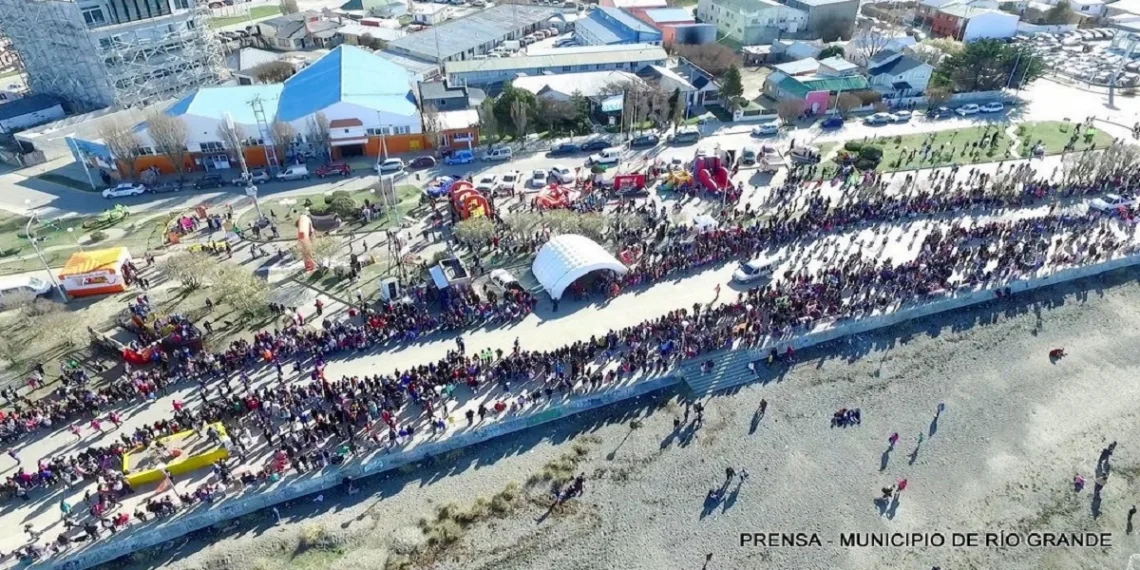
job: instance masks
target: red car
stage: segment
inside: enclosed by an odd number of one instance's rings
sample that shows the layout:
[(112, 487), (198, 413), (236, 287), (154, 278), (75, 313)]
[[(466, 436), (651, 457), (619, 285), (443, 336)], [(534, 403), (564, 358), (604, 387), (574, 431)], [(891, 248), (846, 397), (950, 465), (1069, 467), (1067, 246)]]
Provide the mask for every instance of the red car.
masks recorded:
[(318, 168), (315, 173), (318, 178), (322, 178), (333, 175), (348, 176), (351, 172), (350, 166), (346, 164), (330, 164)]

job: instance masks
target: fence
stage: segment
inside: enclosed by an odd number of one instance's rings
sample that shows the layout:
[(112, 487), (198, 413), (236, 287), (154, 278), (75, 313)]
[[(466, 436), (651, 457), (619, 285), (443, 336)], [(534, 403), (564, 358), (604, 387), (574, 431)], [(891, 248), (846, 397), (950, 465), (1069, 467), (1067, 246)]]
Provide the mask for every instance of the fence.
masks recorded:
[(1077, 30), (1078, 26), (1074, 24), (1066, 25), (1036, 25), (1025, 22), (1018, 22), (1017, 27), (1017, 32), (1028, 34), (1053, 33), (1063, 33)]
[[(953, 94), (944, 104), (950, 106), (969, 103), (977, 103), (995, 101), (1007, 101), (1014, 98), (1012, 95), (1004, 91), (987, 91), (983, 92), (970, 92)], [(920, 97), (883, 98), (883, 100), (889, 107), (894, 108), (911, 105), (920, 106), (926, 106), (929, 102), (926, 96)]]

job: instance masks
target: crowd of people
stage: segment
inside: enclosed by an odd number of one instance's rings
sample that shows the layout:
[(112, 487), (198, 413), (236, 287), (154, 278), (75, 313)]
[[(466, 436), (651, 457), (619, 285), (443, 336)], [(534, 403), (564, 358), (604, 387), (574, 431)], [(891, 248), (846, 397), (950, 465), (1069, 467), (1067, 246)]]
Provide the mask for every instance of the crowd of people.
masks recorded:
[[(294, 307), (274, 305), (280, 325), (211, 353), (180, 346), (159, 354), (153, 366), (130, 367), (118, 381), (93, 389), (84, 378), (60, 384), (52, 397), (33, 401), (12, 392), (2, 393), (13, 409), (0, 413), (0, 431), (10, 443), (25, 434), (68, 428), (80, 439), (83, 422), (99, 433), (121, 424), (117, 406), (157, 399), (179, 383), (197, 382), (198, 406), (175, 400), (170, 417), (120, 434), (116, 443), (38, 460), (35, 470), (21, 468), (0, 487), (9, 500), (28, 500), (33, 489), (95, 481), (99, 492), (87, 501), (93, 520), (110, 521), (92, 529), (74, 525), (51, 548), (64, 549), (70, 540), (96, 539), (101, 529), (114, 530), (126, 522), (115, 507), (133, 491), (122, 476), (122, 456), (134, 449), (163, 454), (162, 437), (189, 429), (245, 460), (266, 444), (269, 460), (215, 468), (214, 479), (177, 498), (154, 497), (135, 516), (168, 515), (182, 506), (215, 499), (229, 487), (276, 480), (291, 470), (302, 472), (339, 464), (366, 449), (395, 449), (417, 435), (465, 428), (582, 390), (599, 390), (639, 374), (664, 374), (677, 362), (733, 346), (755, 346), (803, 332), (826, 322), (854, 318), (962, 288), (989, 285), (1030, 274), (1048, 263), (1083, 263), (1106, 259), (1126, 246), (1112, 229), (1113, 218), (1097, 214), (1065, 214), (1054, 211), (1044, 216), (983, 222), (953, 221), (934, 228), (921, 239), (916, 258), (899, 264), (859, 249), (817, 269), (794, 265), (767, 285), (743, 291), (729, 302), (673, 309), (660, 317), (546, 351), (526, 351), (518, 339), (512, 350), (469, 349), (462, 334), (472, 326), (520, 319), (534, 310), (538, 299), (524, 290), (471, 290), (442, 299), (425, 287), (413, 287), (406, 298), (369, 306), (360, 293), (346, 319), (322, 315), (321, 307), (311, 323)], [(622, 206), (642, 221), (617, 230), (614, 240), (622, 247), (638, 247), (647, 253), (627, 275), (612, 278), (625, 288), (652, 283), (710, 264), (749, 259), (762, 252), (840, 231), (974, 208), (997, 208), (1044, 198), (1130, 187), (1136, 180), (1117, 175), (1080, 188), (1060, 187), (1019, 166), (1007, 173), (1019, 186), (1012, 196), (985, 173), (952, 171), (923, 188), (907, 176), (904, 193), (888, 193), (882, 177), (871, 177), (852, 199), (831, 200), (816, 187), (792, 182), (780, 189), (787, 205), (762, 220), (750, 204), (725, 214), (720, 227), (703, 228), (671, 222), (664, 208), (649, 203)], [(456, 334), (455, 347), (436, 361), (385, 374), (330, 378), (325, 373), (329, 360), (390, 343), (411, 342), (444, 330)], [(498, 245), (537, 248), (542, 235), (517, 236), (504, 229), (492, 239)], [(476, 407), (461, 408), (460, 389), (486, 396)], [(34, 545), (22, 554), (32, 558), (44, 552)]]

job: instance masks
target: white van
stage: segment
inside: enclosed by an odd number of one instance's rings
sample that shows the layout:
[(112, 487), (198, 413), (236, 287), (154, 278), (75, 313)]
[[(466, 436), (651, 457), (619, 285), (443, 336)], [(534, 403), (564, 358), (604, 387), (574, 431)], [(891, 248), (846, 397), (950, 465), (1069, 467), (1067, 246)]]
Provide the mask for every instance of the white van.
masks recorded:
[(501, 161), (510, 160), (512, 157), (512, 151), (510, 147), (506, 146), (494, 146), (487, 151), (483, 156), (483, 160), (488, 161)]
[(43, 297), (48, 295), (51, 291), (52, 287), (50, 283), (36, 277), (17, 277), (0, 282), (0, 302), (12, 297), (27, 295), (34, 297)]
[(588, 164), (597, 165), (618, 164), (621, 160), (623, 149), (622, 147), (611, 147), (603, 150), (599, 153), (590, 156), (588, 160)]
[(282, 181), (287, 181), (303, 179), (307, 180), (311, 177), (306, 165), (291, 165), (276, 175), (276, 179)]

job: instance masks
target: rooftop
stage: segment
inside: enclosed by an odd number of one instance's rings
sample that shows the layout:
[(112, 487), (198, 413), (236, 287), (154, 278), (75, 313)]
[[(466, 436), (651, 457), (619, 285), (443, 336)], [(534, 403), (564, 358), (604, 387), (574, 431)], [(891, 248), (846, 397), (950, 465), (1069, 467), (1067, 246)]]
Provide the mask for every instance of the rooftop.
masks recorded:
[(293, 121), (307, 116), (338, 102), (343, 102), (379, 111), (402, 115), (411, 115), (417, 112), (414, 95), (412, 91), (412, 75), (402, 67), (361, 48), (353, 46), (342, 45), (288, 79), (284, 84), (277, 115), (283, 121)]
[(819, 61), (818, 64), (840, 72), (853, 70), (857, 68), (858, 66), (838, 56), (834, 56)]
[(923, 66), (927, 64), (917, 59), (907, 55), (903, 55), (885, 63), (869, 69), (868, 74), (872, 76), (883, 75), (888, 75), (895, 76)]
[(537, 95), (552, 92), (568, 96), (576, 92), (585, 97), (595, 97), (607, 94), (607, 87), (628, 83), (641, 83), (640, 78), (632, 73), (611, 70), (603, 71), (522, 77), (514, 80), (512, 84), (515, 88), (526, 90)]
[(256, 99), (260, 99), (267, 116), (273, 116), (277, 107), (284, 84), (269, 84), (267, 85), (253, 85), (202, 87), (192, 94), (180, 100), (164, 112), (168, 115), (173, 116), (191, 115), (221, 121), (228, 112), (235, 123), (254, 126), (257, 122), (251, 103)]
[(864, 90), (870, 87), (865, 77), (858, 75), (853, 76), (835, 77), (796, 77), (786, 76), (777, 81), (780, 88), (796, 98), (802, 99), (809, 93), (817, 91), (842, 92)]
[(1014, 18), (1019, 18), (1014, 14), (1009, 14), (997, 10), (972, 6), (963, 4), (955, 4), (939, 9), (943, 13), (964, 19), (970, 19), (980, 15), (992, 13), (1001, 14)]
[(805, 5), (815, 7), (819, 6), (823, 6), (842, 3), (850, 2), (853, 0), (797, 0)]
[(227, 66), (232, 70), (239, 71), (251, 69), (265, 63), (275, 62), (281, 58), (281, 54), (278, 53), (251, 47), (245, 47), (236, 52), (231, 53), (226, 56)]
[(806, 58), (779, 64), (771, 66), (776, 70), (789, 75), (797, 75), (810, 73), (814, 73), (819, 69), (820, 62), (813, 58)]
[(684, 22), (694, 21), (693, 13), (690, 10), (681, 8), (663, 8), (661, 9), (654, 9), (646, 10), (645, 15), (651, 20), (657, 23)]
[(746, 13), (754, 13), (774, 8), (787, 7), (773, 0), (715, 0), (716, 4), (727, 7), (734, 10)]
[(386, 50), (374, 52), (374, 54), (387, 60), (392, 63), (396, 64), (410, 73), (419, 76), (430, 74), (438, 69), (438, 64), (434, 62), (397, 53)]
[(627, 9), (632, 8), (663, 8), (667, 6), (667, 0), (611, 0), (611, 3), (614, 7)]
[[(649, 44), (630, 44), (611, 46), (589, 46), (585, 49), (580, 50), (576, 48), (543, 50), (535, 50), (543, 52), (524, 55), (518, 55), (508, 58), (491, 58), (483, 60), (452, 61), (445, 64), (446, 74), (485, 71), (525, 70), (539, 68), (551, 68), (581, 65), (601, 65), (634, 62), (665, 61), (668, 57), (662, 47)], [(603, 47), (608, 49), (589, 49)]]
[(593, 11), (594, 15), (600, 14), (612, 19), (632, 31), (640, 33), (656, 33), (659, 31), (624, 11), (618, 8), (606, 7), (601, 7)]
[(8, 119), (51, 108), (60, 104), (59, 100), (52, 96), (44, 94), (37, 94), (17, 99), (0, 105), (0, 120)]
[(379, 40), (391, 42), (407, 35), (403, 30), (385, 27), (367, 26), (353, 22), (341, 26), (338, 30), (339, 33), (346, 36), (355, 36), (359, 37), (367, 35)]
[(561, 10), (556, 8), (525, 5), (499, 5), (470, 15), (435, 26), (430, 29), (408, 35), (389, 44), (390, 50), (412, 54), (431, 60), (442, 60), (474, 49), (484, 44), (501, 40), (512, 32), (549, 19)]

